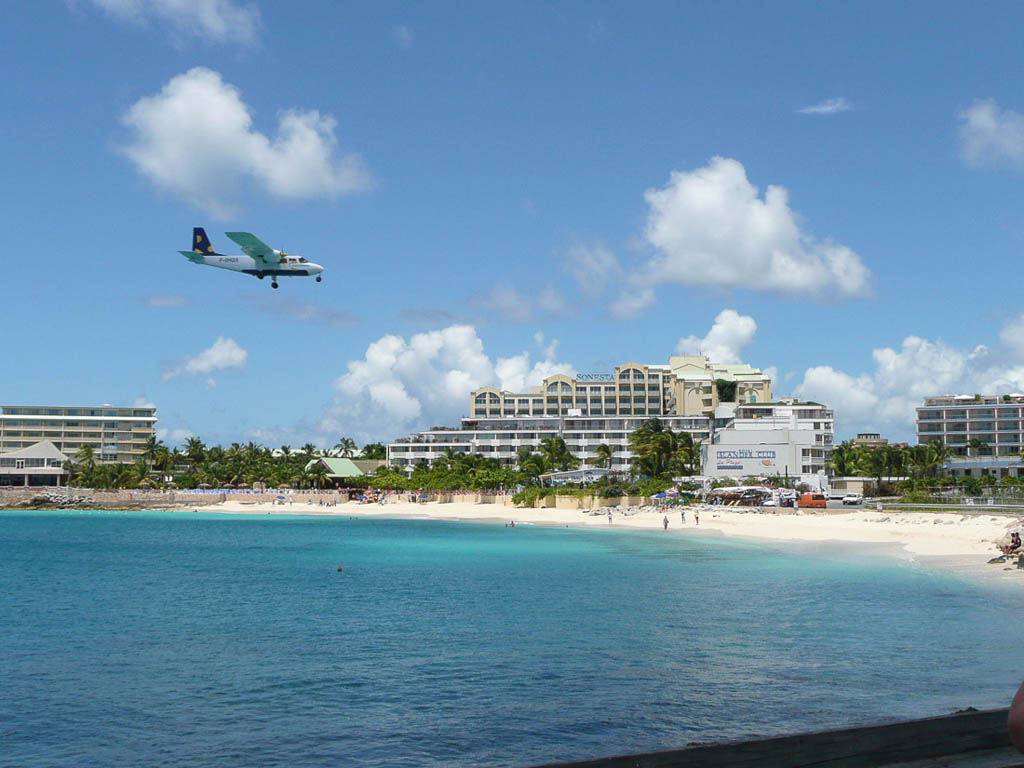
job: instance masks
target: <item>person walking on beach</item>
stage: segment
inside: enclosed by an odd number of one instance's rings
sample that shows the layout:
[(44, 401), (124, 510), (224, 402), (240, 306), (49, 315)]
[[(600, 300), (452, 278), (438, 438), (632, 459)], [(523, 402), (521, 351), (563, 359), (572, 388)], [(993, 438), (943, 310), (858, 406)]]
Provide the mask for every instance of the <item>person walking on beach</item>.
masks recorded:
[(609, 510), (607, 515), (609, 524), (612, 524), (612, 512)]
[(694, 516), (695, 520), (695, 525), (699, 526), (699, 510), (695, 510)]
[(681, 524), (685, 524), (685, 511), (681, 510), (680, 514), (681, 518)]
[(663, 527), (665, 532), (667, 532), (667, 528), (669, 523), (667, 516), (666, 515), (663, 519)]

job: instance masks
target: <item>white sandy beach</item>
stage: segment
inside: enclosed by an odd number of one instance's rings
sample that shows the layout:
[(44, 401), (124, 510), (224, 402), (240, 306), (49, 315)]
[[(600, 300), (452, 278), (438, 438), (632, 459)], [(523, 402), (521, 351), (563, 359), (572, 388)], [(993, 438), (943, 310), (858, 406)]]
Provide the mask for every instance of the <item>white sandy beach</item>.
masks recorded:
[(703, 506), (686, 507), (686, 523), (681, 522), (679, 509), (664, 513), (653, 507), (627, 515), (618, 508), (612, 508), (612, 523), (608, 522), (607, 509), (590, 511), (550, 508), (520, 508), (510, 505), (460, 502), (419, 504), (395, 500), (383, 505), (348, 502), (329, 507), (297, 503), (281, 505), (230, 500), (204, 510), (251, 514), (287, 514), (434, 519), (486, 522), (511, 522), (558, 526), (662, 530), (664, 517), (669, 517), (668, 535), (710, 536), (718, 535), (784, 542), (809, 542), (886, 545), (882, 550), (926, 564), (963, 573), (1024, 582), (1024, 574), (1013, 563), (988, 565), (988, 560), (1000, 554), (994, 542), (1024, 523), (1023, 518), (1001, 515), (966, 515), (946, 513), (853, 511), (834, 510), (810, 512)]

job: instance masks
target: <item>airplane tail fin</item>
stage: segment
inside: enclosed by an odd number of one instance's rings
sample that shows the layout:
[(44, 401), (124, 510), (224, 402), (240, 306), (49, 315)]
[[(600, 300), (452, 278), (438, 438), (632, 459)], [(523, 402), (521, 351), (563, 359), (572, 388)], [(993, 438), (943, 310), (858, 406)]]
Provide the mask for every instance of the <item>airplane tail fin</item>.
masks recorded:
[(204, 228), (196, 226), (193, 230), (193, 237), (192, 248), (194, 252), (204, 254), (213, 254), (214, 250), (207, 236)]

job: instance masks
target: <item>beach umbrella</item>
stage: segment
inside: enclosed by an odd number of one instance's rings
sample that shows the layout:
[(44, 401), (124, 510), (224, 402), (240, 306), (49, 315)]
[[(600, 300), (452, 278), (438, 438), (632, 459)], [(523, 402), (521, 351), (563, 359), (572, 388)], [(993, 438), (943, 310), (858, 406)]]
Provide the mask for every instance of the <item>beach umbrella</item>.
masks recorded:
[(679, 490), (675, 487), (671, 488), (666, 491), (666, 495), (671, 497), (674, 496), (678, 496), (679, 494)]
[(650, 498), (661, 499), (668, 497), (666, 493), (662, 492), (662, 493), (653, 494)]

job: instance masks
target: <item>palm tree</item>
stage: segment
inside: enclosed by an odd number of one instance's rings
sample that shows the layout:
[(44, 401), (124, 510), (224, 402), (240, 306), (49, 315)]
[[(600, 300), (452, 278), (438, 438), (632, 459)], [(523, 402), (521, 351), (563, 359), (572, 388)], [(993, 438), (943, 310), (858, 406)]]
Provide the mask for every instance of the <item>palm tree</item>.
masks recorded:
[(866, 462), (866, 467), (870, 472), (871, 476), (876, 479), (876, 493), (878, 493), (882, 482), (882, 478), (885, 473), (887, 462), (887, 457), (882, 445), (869, 452)]
[(928, 469), (930, 475), (937, 475), (945, 463), (949, 455), (949, 451), (943, 440), (937, 439), (929, 443)]
[(84, 485), (92, 485), (95, 478), (96, 463), (94, 447), (90, 444), (83, 444), (76, 453), (74, 458), (80, 473), (80, 479)]
[(341, 452), (342, 457), (349, 458), (353, 456), (357, 446), (353, 439), (346, 437), (341, 437), (334, 447)]
[(519, 461), (519, 467), (520, 471), (530, 478), (536, 478), (547, 472), (550, 468), (541, 454), (533, 453), (529, 453), (527, 456)]
[(565, 470), (572, 468), (579, 465), (579, 461), (570, 451), (565, 441), (562, 437), (549, 437), (542, 440), (540, 446), (540, 451), (546, 462), (552, 469)]
[(629, 440), (630, 448), (634, 455), (641, 459), (649, 460), (635, 463), (634, 467), (640, 469), (642, 473), (654, 477), (661, 476), (669, 470), (669, 463), (678, 446), (678, 439), (671, 429), (665, 428), (659, 419), (653, 418), (644, 422), (642, 426), (631, 434)]
[(186, 458), (194, 470), (197, 465), (202, 463), (205, 457), (206, 452), (206, 448), (202, 441), (199, 437), (194, 436), (188, 438), (186, 442), (184, 454)]
[(132, 481), (135, 486), (148, 485), (156, 485), (152, 477), (150, 465), (144, 457), (140, 457), (132, 467)]
[(154, 435), (150, 435), (144, 444), (142, 452), (142, 456), (150, 465), (154, 465), (158, 454), (161, 448), (164, 448), (163, 443)]
[(595, 450), (596, 457), (594, 462), (596, 466), (610, 469), (613, 457), (613, 451), (608, 444), (600, 444)]
[(687, 432), (681, 432), (676, 435), (677, 447), (675, 453), (669, 458), (669, 470), (690, 475), (699, 474), (701, 447), (701, 441), (693, 439), (692, 435)]
[(362, 459), (375, 460), (382, 460), (386, 458), (386, 446), (382, 443), (368, 443), (363, 446), (361, 453)]
[(830, 457), (830, 464), (833, 477), (841, 477), (853, 475), (855, 471), (856, 454), (855, 449), (851, 441), (845, 441), (833, 448)]
[(327, 468), (322, 461), (317, 461), (305, 468), (305, 473), (313, 484), (315, 488), (319, 489), (326, 485), (329, 479), (329, 473)]
[(987, 444), (978, 438), (972, 438), (966, 442), (968, 458), (971, 456), (971, 448), (975, 451), (974, 455), (976, 458), (979, 454), (980, 449), (987, 446)]

